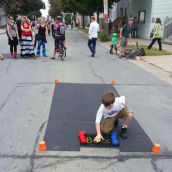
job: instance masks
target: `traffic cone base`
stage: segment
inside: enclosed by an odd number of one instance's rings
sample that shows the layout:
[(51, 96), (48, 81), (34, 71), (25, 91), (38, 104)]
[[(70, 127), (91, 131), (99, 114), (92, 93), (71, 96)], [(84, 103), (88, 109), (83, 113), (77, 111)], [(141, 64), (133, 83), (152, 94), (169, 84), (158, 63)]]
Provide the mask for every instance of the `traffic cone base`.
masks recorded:
[(56, 83), (54, 84), (59, 84), (61, 82), (58, 80), (53, 81)]
[(157, 154), (160, 153), (160, 145), (158, 144), (154, 144), (152, 148), (152, 152)]
[(117, 83), (115, 82), (117, 81), (113, 80), (111, 81), (112, 85), (115, 85)]
[(39, 144), (39, 151), (46, 151), (47, 150), (47, 146), (45, 142), (46, 141), (41, 141)]

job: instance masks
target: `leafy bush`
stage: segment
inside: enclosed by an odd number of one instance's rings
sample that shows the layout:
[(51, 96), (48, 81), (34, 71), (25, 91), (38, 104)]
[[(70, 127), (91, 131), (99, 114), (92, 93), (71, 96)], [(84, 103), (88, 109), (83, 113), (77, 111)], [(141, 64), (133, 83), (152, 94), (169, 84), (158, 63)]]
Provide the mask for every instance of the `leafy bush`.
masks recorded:
[(109, 38), (107, 37), (105, 32), (104, 31), (100, 31), (98, 37), (101, 42), (105, 42), (109, 41)]

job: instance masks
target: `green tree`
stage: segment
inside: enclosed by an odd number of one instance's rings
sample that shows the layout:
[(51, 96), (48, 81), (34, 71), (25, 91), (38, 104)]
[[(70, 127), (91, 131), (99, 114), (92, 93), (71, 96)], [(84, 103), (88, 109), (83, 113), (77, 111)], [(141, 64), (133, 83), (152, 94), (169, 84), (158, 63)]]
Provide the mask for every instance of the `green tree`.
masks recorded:
[(3, 7), (6, 13), (6, 14), (10, 15), (14, 15), (19, 14), (26, 15), (32, 12), (33, 12), (37, 13), (40, 9), (44, 9), (45, 7), (45, 3), (41, 0), (0, 0), (0, 6)]
[(60, 15), (61, 13), (61, 5), (60, 0), (49, 0), (50, 7), (49, 14), (54, 17)]
[[(83, 19), (84, 21), (84, 16), (87, 15), (91, 15), (95, 12), (97, 12), (98, 16), (98, 20), (99, 18), (99, 14), (101, 11), (102, 13), (104, 8), (103, 5), (103, 0), (81, 0), (83, 1), (79, 0), (60, 0), (61, 7), (64, 12), (73, 12), (75, 14), (77, 12), (78, 12), (83, 15)], [(108, 2), (109, 8), (112, 8), (112, 5), (120, 0), (109, 0)], [(82, 23), (84, 24), (84, 22)], [(84, 25), (82, 26), (84, 27)]]

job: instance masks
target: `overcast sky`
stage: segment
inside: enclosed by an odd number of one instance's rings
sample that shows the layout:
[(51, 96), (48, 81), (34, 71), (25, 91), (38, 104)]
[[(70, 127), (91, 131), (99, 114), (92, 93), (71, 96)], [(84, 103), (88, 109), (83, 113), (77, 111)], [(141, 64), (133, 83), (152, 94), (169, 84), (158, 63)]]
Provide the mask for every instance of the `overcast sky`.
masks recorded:
[(41, 1), (45, 2), (46, 9), (42, 9), (41, 12), (43, 16), (47, 17), (49, 8), (48, 4), (49, 6), (48, 0), (43, 0)]

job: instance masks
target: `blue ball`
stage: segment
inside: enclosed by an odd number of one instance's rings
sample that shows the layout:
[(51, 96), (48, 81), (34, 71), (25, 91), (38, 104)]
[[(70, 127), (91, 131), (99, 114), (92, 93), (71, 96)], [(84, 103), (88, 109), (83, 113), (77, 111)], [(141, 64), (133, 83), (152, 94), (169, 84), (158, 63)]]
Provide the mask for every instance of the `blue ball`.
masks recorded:
[(111, 134), (111, 143), (115, 146), (116, 146), (120, 143), (119, 142), (117, 138), (117, 132), (115, 131), (114, 130)]

